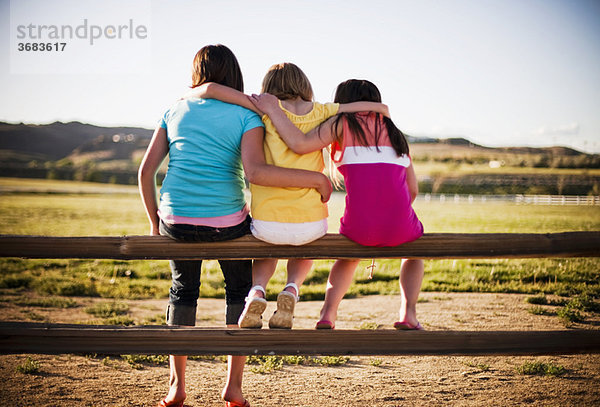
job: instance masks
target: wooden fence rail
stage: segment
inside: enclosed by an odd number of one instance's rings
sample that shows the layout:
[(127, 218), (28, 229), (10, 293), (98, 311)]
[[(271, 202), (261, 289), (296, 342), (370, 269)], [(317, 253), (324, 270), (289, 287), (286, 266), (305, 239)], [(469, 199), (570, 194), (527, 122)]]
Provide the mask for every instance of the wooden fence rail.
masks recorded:
[(120, 354), (247, 355), (469, 355), (547, 355), (551, 354), (600, 353), (600, 330), (527, 331), (406, 331), (384, 330), (336, 330), (332, 331), (312, 330), (236, 330), (158, 326), (124, 327), (24, 323), (0, 323), (0, 354), (20, 354), (25, 353), (48, 354), (79, 353)]
[(359, 245), (340, 235), (329, 234), (314, 242), (301, 246), (273, 245), (262, 242), (250, 236), (224, 242), (196, 243), (184, 243), (160, 236), (133, 236), (111, 237), (102, 236), (84, 237), (61, 237), (0, 235), (0, 257), (51, 258), (136, 259), (241, 259), (266, 258), (303, 258), (324, 259), (347, 258), (413, 258), (436, 259), (481, 258), (523, 258), (600, 257), (600, 231), (587, 232), (577, 232), (534, 234), (495, 233), (491, 234), (436, 233), (426, 234), (416, 241), (393, 247), (367, 247)]
[[(337, 330), (333, 331), (301, 330), (237, 330), (152, 326), (126, 327), (20, 323), (0, 322), (0, 354), (37, 353), (164, 354), (212, 355), (219, 354), (250, 355), (254, 354), (357, 355), (528, 355), (584, 353), (600, 353), (600, 330), (526, 331), (457, 331), (399, 332), (392, 330)], [(600, 231), (542, 234), (464, 234), (448, 233), (426, 234), (416, 241), (395, 247), (366, 247), (358, 245), (339, 235), (329, 235), (304, 246), (281, 246), (267, 244), (249, 236), (227, 242), (183, 243), (159, 236), (83, 237), (60, 237), (0, 235), (0, 257), (119, 259), (218, 259), (297, 258), (331, 259), (338, 258), (422, 258), (426, 259), (499, 258), (600, 257)]]

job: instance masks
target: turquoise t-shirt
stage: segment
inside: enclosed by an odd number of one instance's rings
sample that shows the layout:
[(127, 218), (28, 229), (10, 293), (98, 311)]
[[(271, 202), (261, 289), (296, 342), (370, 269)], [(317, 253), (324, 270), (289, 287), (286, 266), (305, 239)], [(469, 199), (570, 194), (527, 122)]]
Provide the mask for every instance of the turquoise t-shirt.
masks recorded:
[(242, 107), (211, 99), (187, 99), (179, 101), (163, 115), (160, 126), (166, 129), (169, 146), (169, 161), (167, 173), (162, 185), (159, 209), (161, 214), (191, 217), (213, 217), (229, 215), (241, 210), (245, 204), (243, 189), (245, 185), (241, 157), (241, 138), (244, 133), (254, 128), (264, 126), (258, 114)]

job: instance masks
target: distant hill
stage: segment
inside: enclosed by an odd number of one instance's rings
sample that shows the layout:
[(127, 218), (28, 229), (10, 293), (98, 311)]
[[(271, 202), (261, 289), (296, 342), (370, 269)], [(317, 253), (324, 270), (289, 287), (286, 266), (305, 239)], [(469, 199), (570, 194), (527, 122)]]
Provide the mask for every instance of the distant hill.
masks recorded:
[[(535, 168), (573, 168), (585, 169), (600, 168), (600, 155), (585, 154), (566, 147), (533, 148), (529, 147), (512, 147), (494, 148), (478, 145), (463, 137), (451, 137), (443, 139), (413, 137), (409, 135), (411, 157), (417, 164), (431, 163), (432, 174), (421, 173), (419, 181), (421, 192), (448, 193), (553, 193), (581, 194), (596, 193), (600, 188), (600, 177), (593, 175), (535, 175), (518, 169)], [(77, 122), (63, 123), (58, 122), (44, 125), (12, 124), (0, 122), (0, 177), (40, 178), (133, 184), (137, 183), (137, 170), (152, 135), (153, 130), (134, 127), (102, 127)], [(463, 165), (494, 168), (493, 173), (455, 173), (453, 166)], [(167, 170), (164, 164), (160, 176)]]
[[(108, 146), (104, 141), (111, 140), (114, 135), (124, 136), (127, 141), (127, 135), (134, 135), (129, 138), (130, 142), (134, 140), (139, 147), (144, 148), (148, 143), (152, 135), (152, 130), (134, 127), (102, 127), (76, 122), (65, 123), (57, 122), (45, 125), (13, 124), (0, 122), (0, 149), (4, 158), (11, 152), (23, 160), (29, 156), (39, 160), (59, 160), (69, 156), (77, 150), (89, 152), (95, 149), (104, 149)], [(124, 142), (115, 142), (111, 148), (117, 150), (131, 148)], [(124, 154), (117, 153), (118, 157)]]
[[(13, 156), (18, 161), (22, 162), (29, 159), (54, 161), (66, 158), (79, 162), (86, 159), (103, 161), (130, 159), (135, 152), (146, 148), (152, 135), (152, 130), (138, 127), (103, 127), (77, 122), (63, 123), (59, 122), (43, 125), (0, 123), (0, 156), (4, 159)], [(536, 148), (530, 147), (511, 147), (493, 148), (481, 146), (461, 137), (446, 138), (446, 139), (415, 137), (408, 135), (408, 139), (416, 151), (430, 150), (434, 155), (445, 154), (453, 158), (468, 151), (492, 152), (502, 154), (548, 154), (554, 156), (575, 156), (583, 154), (571, 148), (561, 147)]]
[(558, 146), (551, 147), (536, 148), (530, 147), (508, 147), (498, 148), (497, 150), (504, 152), (516, 154), (531, 154), (548, 153), (552, 155), (559, 156), (575, 156), (583, 154), (583, 153), (577, 150), (568, 147)]

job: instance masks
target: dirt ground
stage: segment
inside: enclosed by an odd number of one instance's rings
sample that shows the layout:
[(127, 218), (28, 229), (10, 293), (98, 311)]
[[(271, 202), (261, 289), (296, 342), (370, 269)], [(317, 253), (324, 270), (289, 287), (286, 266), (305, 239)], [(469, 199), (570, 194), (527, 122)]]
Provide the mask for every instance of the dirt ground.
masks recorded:
[[(600, 354), (533, 357), (493, 356), (469, 357), (460, 356), (394, 357), (353, 356), (344, 366), (284, 365), (282, 369), (265, 374), (255, 373), (247, 365), (244, 380), (244, 393), (253, 406), (468, 406), (518, 406), (532, 404), (536, 406), (600, 406)], [(151, 366), (135, 369), (122, 359), (73, 355), (0, 355), (0, 400), (3, 406), (153, 406), (166, 393), (169, 373), (167, 366)], [(423, 293), (418, 308), (419, 319), (427, 330), (559, 330), (566, 329), (556, 316), (533, 315), (527, 310), (533, 306), (524, 301), (526, 296), (509, 294)], [(343, 300), (336, 329), (357, 329), (364, 323), (377, 324), (379, 329), (391, 329), (399, 303), (399, 296), (371, 296)], [(219, 395), (226, 376), (226, 363), (216, 360), (189, 360), (187, 371), (187, 406), (222, 406)], [(31, 320), (33, 314), (37, 320), (70, 323), (89, 320), (91, 316), (84, 312), (85, 306), (100, 300), (79, 298), (80, 307), (64, 310), (22, 307), (3, 302), (2, 320)], [(201, 299), (198, 308), (198, 325), (216, 327), (223, 321), (224, 300)], [(167, 300), (128, 301), (131, 316), (138, 321), (163, 313)], [(551, 363), (565, 367), (565, 373), (557, 376), (521, 375), (515, 369), (525, 363), (534, 361)], [(297, 306), (295, 328), (312, 328), (317, 318), (321, 302), (301, 302)], [(40, 368), (36, 374), (20, 374), (16, 369), (29, 356), (39, 362)], [(578, 324), (570, 329), (600, 329), (599, 317), (589, 317), (584, 324)], [(271, 303), (265, 315), (269, 318), (274, 307)]]

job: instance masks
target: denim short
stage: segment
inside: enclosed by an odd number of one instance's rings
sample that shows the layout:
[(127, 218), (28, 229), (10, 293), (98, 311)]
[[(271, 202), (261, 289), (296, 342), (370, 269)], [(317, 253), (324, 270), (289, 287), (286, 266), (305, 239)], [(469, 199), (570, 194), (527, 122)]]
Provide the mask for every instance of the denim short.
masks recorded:
[[(172, 284), (169, 294), (169, 304), (167, 310), (167, 325), (195, 326), (197, 301), (199, 297), (201, 268), (202, 260), (171, 260)], [(245, 304), (245, 299), (252, 285), (252, 260), (218, 260), (225, 280), (226, 318), (226, 324), (236, 324)], [(235, 226), (220, 228), (182, 224), (168, 224), (160, 221), (160, 234), (184, 242), (210, 242), (223, 241), (235, 239), (250, 233), (251, 218), (248, 216), (243, 222)]]

